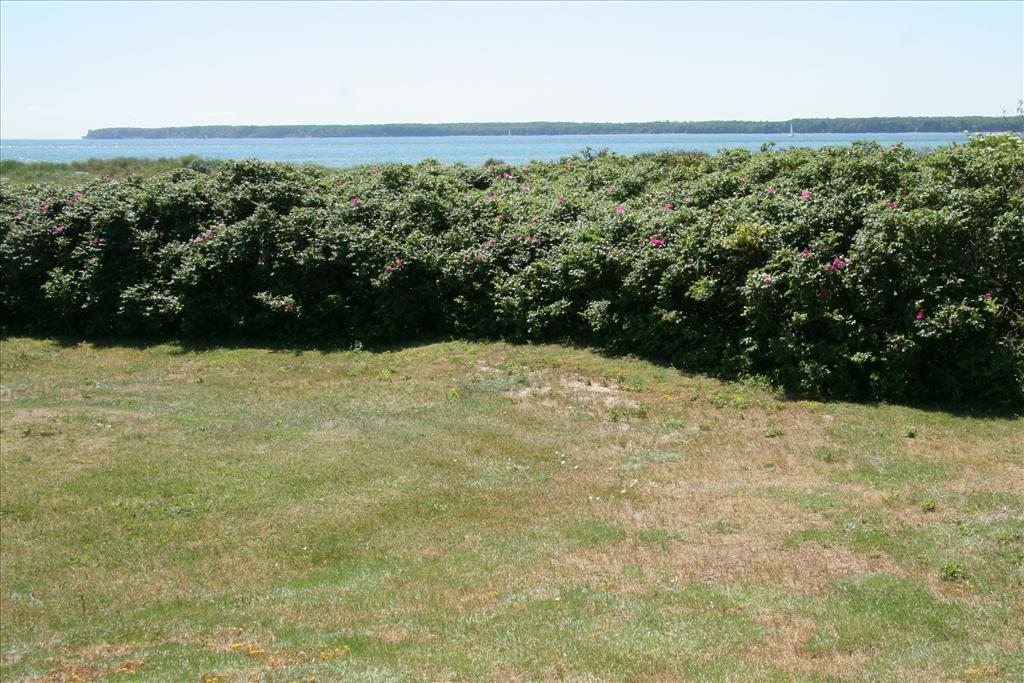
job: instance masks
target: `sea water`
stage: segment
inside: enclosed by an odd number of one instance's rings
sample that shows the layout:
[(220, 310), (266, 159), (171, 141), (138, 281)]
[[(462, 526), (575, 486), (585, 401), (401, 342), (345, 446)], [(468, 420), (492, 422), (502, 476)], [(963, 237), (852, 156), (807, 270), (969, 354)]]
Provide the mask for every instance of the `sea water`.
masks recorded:
[(760, 149), (762, 145), (774, 142), (779, 148), (802, 147), (847, 146), (858, 140), (871, 140), (885, 146), (900, 144), (915, 149), (929, 149), (968, 141), (964, 133), (878, 133), (874, 134), (821, 134), (771, 135), (749, 134), (638, 134), (602, 135), (388, 137), (233, 139), (206, 139), (106, 140), (100, 139), (32, 140), (0, 139), (0, 156), (3, 160), (65, 162), (97, 158), (131, 157), (154, 158), (190, 155), (216, 159), (256, 158), (261, 160), (314, 164), (331, 167), (346, 167), (389, 162), (416, 163), (429, 158), (448, 164), (479, 165), (490, 159), (498, 159), (515, 165), (534, 160), (557, 160), (588, 148), (596, 152), (605, 149), (624, 155), (665, 151), (694, 151), (712, 154), (727, 148)]

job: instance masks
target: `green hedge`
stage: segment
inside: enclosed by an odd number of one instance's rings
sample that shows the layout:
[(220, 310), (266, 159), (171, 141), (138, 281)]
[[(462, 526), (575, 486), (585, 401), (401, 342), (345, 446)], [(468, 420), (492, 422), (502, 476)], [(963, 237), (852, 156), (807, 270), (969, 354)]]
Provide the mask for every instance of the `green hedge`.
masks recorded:
[(796, 393), (826, 397), (1021, 405), (1024, 395), (1024, 141), (1002, 134), (927, 153), (869, 144), (813, 150), (622, 156), (585, 151), (556, 163), (446, 167), (432, 161), (340, 171), (247, 161), (226, 163), (209, 173), (184, 168), (145, 180), (94, 181), (76, 189), (3, 186), (0, 192), (0, 289), (5, 333), (264, 340), (340, 344), (388, 344), (441, 335), (580, 343), (667, 360), (680, 367), (728, 376), (763, 376)]

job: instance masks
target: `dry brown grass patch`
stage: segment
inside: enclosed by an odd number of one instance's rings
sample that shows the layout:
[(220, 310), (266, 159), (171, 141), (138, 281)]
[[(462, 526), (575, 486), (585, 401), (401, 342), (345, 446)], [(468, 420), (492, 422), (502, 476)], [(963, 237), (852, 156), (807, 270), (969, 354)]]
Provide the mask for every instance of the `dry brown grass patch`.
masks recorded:
[(757, 616), (758, 621), (766, 628), (767, 637), (747, 648), (747, 652), (755, 659), (790, 672), (839, 678), (851, 671), (855, 671), (869, 660), (870, 656), (865, 652), (831, 652), (820, 655), (810, 653), (805, 649), (805, 644), (816, 628), (816, 622), (811, 618), (777, 614), (767, 614)]

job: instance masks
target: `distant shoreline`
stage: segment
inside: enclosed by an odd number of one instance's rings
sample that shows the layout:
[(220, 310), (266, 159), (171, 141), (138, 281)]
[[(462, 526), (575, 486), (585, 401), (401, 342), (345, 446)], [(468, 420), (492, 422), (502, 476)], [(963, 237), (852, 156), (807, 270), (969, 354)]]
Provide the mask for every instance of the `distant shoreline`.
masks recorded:
[(747, 134), (762, 135), (817, 134), (939, 133), (1021, 131), (1024, 125), (1019, 117), (960, 116), (956, 117), (894, 117), (794, 119), (783, 121), (728, 121), (607, 123), (585, 122), (498, 122), (476, 123), (399, 124), (289, 125), (223, 125), (143, 128), (135, 127), (114, 127), (89, 130), (83, 139), (266, 139), (291, 138), (406, 137), (602, 135), (627, 134)]
[[(491, 137), (504, 138), (509, 136), (454, 134), (453, 135), (417, 136), (339, 136), (335, 138), (327, 137), (300, 136), (256, 137), (200, 137), (196, 138), (178, 137), (104, 137), (29, 138), (0, 137), (0, 146), (7, 146), (11, 143), (103, 141), (177, 140), (184, 142), (211, 142), (235, 140), (296, 140), (319, 139), (323, 140), (340, 139), (373, 139), (384, 138), (399, 140), (407, 137), (416, 138), (482, 138)], [(718, 135), (743, 136), (760, 139), (769, 134), (763, 133), (583, 133), (548, 134), (531, 133), (520, 135), (512, 134), (512, 138), (550, 137), (569, 138), (577, 137), (584, 138), (603, 135), (658, 138), (662, 136), (667, 137), (692, 136), (696, 138)], [(863, 132), (864, 136), (883, 135), (901, 135), (910, 136), (970, 134), (983, 133), (1017, 132), (1012, 130), (990, 131), (975, 131), (949, 131)], [(795, 132), (793, 137), (813, 139), (817, 136), (843, 136), (856, 135), (859, 133), (839, 133), (829, 132), (821, 133)], [(788, 133), (778, 134), (778, 141), (784, 141), (790, 138)]]
[(154, 159), (192, 156), (208, 159), (232, 159), (255, 158), (267, 161), (310, 163), (327, 167), (350, 167), (380, 163), (418, 164), (426, 158), (449, 164), (481, 165), (491, 158), (514, 164), (554, 160), (578, 154), (583, 150), (607, 150), (611, 153), (629, 156), (638, 154), (668, 152), (695, 152), (715, 155), (726, 149), (744, 149), (753, 152), (768, 146), (779, 150), (794, 147), (818, 148), (832, 146), (847, 146), (857, 142), (890, 145), (900, 144), (918, 150), (966, 143), (970, 136), (961, 133), (806, 133), (795, 134), (655, 134), (484, 136), (297, 138), (212, 138), (16, 140), (0, 138), (0, 157), (5, 161), (66, 163), (123, 157)]

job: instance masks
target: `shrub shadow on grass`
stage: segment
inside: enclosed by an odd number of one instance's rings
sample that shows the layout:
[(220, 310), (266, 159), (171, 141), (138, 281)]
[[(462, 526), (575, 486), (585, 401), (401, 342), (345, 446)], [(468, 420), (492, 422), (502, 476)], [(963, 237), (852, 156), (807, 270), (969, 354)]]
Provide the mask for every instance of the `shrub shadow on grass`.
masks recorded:
[[(298, 341), (251, 338), (234, 338), (218, 340), (195, 338), (132, 337), (69, 335), (36, 337), (4, 333), (0, 338), (0, 345), (13, 335), (51, 341), (66, 349), (86, 343), (98, 348), (126, 348), (144, 350), (160, 346), (178, 346), (181, 354), (226, 350), (258, 349), (277, 354), (286, 354), (297, 357), (305, 353), (333, 353), (359, 351), (371, 353), (391, 353), (445, 342), (489, 343), (500, 342), (526, 348), (535, 344), (506, 339), (438, 334), (425, 335), (413, 340), (384, 343), (367, 343), (352, 341), (305, 343)], [(1020, 406), (1003, 404), (981, 405), (953, 402), (877, 401), (862, 399), (835, 399), (768, 384), (761, 378), (753, 382), (773, 391), (778, 399), (786, 402), (815, 401), (826, 406), (846, 404), (880, 408), (891, 405), (946, 415), (976, 419), (1007, 419), (1024, 417), (1024, 409)], [(576, 351), (590, 352), (612, 360), (637, 359), (688, 378), (706, 377), (723, 382), (745, 381), (739, 374), (699, 368), (684, 368), (662, 357), (620, 352), (610, 349), (568, 341), (554, 340), (546, 343), (557, 344)]]
[(832, 398), (771, 384), (765, 377), (746, 378), (739, 374), (704, 368), (684, 368), (664, 357), (626, 353), (574, 343), (564, 343), (567, 347), (582, 351), (590, 351), (610, 359), (636, 358), (687, 377), (706, 377), (725, 382), (739, 382), (748, 381), (773, 391), (778, 398), (788, 402), (813, 401), (826, 405), (852, 404), (867, 407), (880, 408), (891, 405), (954, 416), (981, 419), (1004, 419), (1024, 416), (1024, 407), (1010, 404), (982, 405), (951, 401), (943, 402), (913, 401), (885, 401), (850, 398)]

